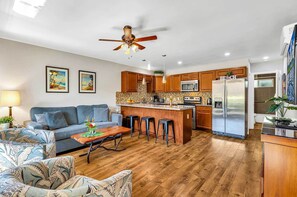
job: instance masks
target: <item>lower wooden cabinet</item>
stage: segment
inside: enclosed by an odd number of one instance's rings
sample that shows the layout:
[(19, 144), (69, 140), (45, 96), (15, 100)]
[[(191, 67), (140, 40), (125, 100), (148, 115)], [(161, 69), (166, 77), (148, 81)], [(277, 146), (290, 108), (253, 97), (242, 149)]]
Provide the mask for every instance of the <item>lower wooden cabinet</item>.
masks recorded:
[(212, 127), (212, 107), (210, 106), (196, 106), (196, 124), (197, 128), (210, 129), (211, 131)]

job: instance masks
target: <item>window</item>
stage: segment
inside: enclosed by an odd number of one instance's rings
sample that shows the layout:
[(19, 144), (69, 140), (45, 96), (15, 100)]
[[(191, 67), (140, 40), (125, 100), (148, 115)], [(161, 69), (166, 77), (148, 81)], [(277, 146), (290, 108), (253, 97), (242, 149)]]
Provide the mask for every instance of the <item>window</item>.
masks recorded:
[(263, 88), (270, 87), (274, 87), (274, 79), (256, 79), (258, 80), (254, 80), (254, 88)]

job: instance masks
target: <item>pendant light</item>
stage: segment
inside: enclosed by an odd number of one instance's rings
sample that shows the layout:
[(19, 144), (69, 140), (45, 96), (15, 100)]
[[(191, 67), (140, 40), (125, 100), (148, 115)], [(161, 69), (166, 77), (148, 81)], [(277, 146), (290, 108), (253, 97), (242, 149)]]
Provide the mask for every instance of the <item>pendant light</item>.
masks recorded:
[(142, 85), (146, 85), (146, 82), (145, 75), (143, 75), (142, 84)]
[(166, 55), (162, 55), (163, 59), (164, 58), (163, 62), (164, 70), (162, 81), (162, 83), (166, 84), (164, 83), (168, 82), (166, 80), (166, 76), (165, 71), (166, 73), (165, 59)]

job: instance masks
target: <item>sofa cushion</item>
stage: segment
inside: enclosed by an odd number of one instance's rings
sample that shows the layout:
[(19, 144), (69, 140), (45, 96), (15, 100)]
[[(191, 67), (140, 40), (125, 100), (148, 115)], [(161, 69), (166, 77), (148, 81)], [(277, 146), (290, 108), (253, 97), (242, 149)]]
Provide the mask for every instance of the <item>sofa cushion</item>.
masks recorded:
[(68, 125), (66, 120), (62, 112), (60, 111), (56, 111), (58, 112), (45, 112), (45, 117), (47, 124), (51, 130), (67, 127)]
[(96, 122), (107, 122), (108, 120), (108, 108), (94, 108), (94, 118)]
[(94, 117), (94, 108), (107, 108), (108, 110), (108, 105), (104, 104), (100, 104), (102, 105), (81, 105), (77, 106), (77, 112), (78, 120), (78, 124), (83, 124), (89, 117), (89, 119), (93, 119)]
[(55, 130), (54, 131), (55, 137), (57, 141), (60, 140), (67, 139), (71, 137), (71, 135), (77, 134), (78, 133), (82, 133), (87, 131), (87, 127), (83, 124), (81, 125), (71, 125), (67, 127)]
[(42, 125), (47, 125), (46, 118), (45, 119), (45, 114), (35, 114), (36, 122)]
[(30, 114), (31, 120), (36, 122), (36, 119), (35, 114), (42, 114), (45, 112), (51, 112), (60, 111), (63, 113), (66, 120), (68, 124), (69, 125), (73, 125), (78, 124), (77, 112), (76, 107), (33, 107), (32, 109), (31, 107)]
[(104, 128), (114, 126), (118, 125), (117, 124), (116, 122), (95, 122), (95, 123), (98, 129), (99, 128)]

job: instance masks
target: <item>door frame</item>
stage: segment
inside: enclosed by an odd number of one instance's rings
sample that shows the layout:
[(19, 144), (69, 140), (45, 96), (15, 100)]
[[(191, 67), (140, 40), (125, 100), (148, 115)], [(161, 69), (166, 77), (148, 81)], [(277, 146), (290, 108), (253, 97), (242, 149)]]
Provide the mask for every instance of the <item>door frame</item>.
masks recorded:
[[(274, 73), (276, 74), (275, 81), (275, 92), (277, 96), (281, 96), (281, 77), (282, 73), (278, 70), (275, 70), (271, 71), (259, 72), (251, 73), (249, 81), (250, 80), (251, 80), (250, 87), (253, 90), (250, 92), (252, 99), (252, 107), (251, 112), (253, 113), (250, 113), (250, 117), (254, 126), (255, 123), (256, 115), (254, 111), (254, 104), (255, 100), (254, 95), (254, 81), (255, 75), (264, 74), (269, 74)], [(261, 115), (260, 113), (259, 115)]]

